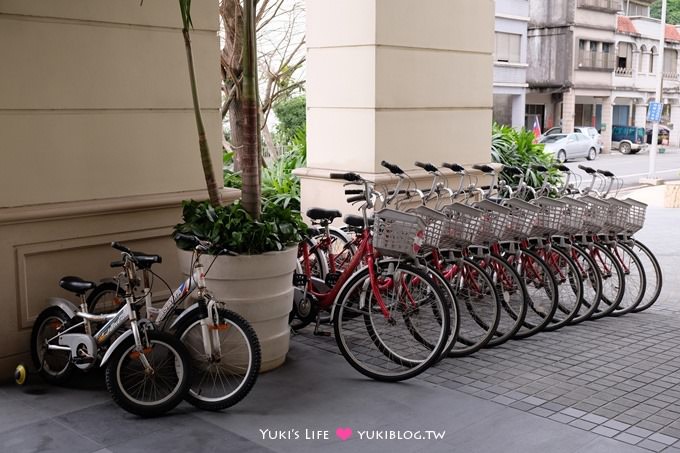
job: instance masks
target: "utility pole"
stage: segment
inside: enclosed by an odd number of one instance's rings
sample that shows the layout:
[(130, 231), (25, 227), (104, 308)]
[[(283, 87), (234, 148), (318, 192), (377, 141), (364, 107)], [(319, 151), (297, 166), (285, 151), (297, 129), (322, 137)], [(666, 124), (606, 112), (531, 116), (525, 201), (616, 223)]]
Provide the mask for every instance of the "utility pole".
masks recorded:
[[(666, 19), (667, 9), (667, 0), (662, 0), (662, 8), (660, 26), (659, 57), (658, 66), (656, 70), (657, 78), (656, 102), (660, 103), (661, 108), (663, 112), (663, 101), (662, 97), (663, 83), (663, 70), (664, 64), (665, 42)], [(655, 173), (656, 169), (656, 159), (658, 151), (658, 143), (659, 121), (653, 122), (652, 137), (652, 142), (649, 151), (649, 165), (648, 178), (643, 182), (656, 185), (660, 182)]]

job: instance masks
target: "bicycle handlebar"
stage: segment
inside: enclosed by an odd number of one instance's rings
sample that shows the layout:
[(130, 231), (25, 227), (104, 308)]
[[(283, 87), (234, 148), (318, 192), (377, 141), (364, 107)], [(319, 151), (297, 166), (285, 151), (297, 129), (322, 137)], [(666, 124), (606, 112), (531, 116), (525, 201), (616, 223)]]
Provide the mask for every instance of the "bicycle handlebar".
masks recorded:
[(394, 164), (390, 164), (390, 163), (384, 160), (381, 162), (381, 166), (382, 166), (387, 169), (392, 173), (396, 175), (399, 175), (404, 174), (404, 171), (398, 166)]
[(448, 163), (444, 162), (446, 163), (442, 163), (442, 166), (451, 170), (455, 172), (463, 172), (466, 170), (461, 165), (454, 163)]
[(366, 201), (366, 197), (365, 194), (360, 194), (362, 195), (358, 195), (352, 196), (347, 198), (347, 202), (350, 203), (352, 203), (360, 201)]
[(345, 180), (349, 182), (353, 182), (362, 181), (362, 180), (361, 176), (353, 172), (348, 172), (346, 173), (330, 173), (330, 179), (341, 179)]
[(429, 172), (438, 172), (438, 168), (435, 166), (429, 163), (424, 163), (419, 161), (415, 161), (414, 165), (423, 169)]
[(596, 171), (596, 170), (590, 167), (585, 166), (581, 164), (579, 164), (578, 167), (580, 169), (591, 175), (597, 172)]
[(509, 175), (519, 175), (523, 174), (522, 170), (517, 167), (510, 166), (506, 166), (503, 171)]
[(554, 168), (560, 171), (565, 172), (570, 172), (571, 170), (570, 168), (563, 164), (559, 164), (559, 165), (554, 166)]
[(616, 176), (610, 171), (598, 169), (596, 171), (603, 176), (611, 178), (613, 178)]
[(486, 173), (493, 173), (494, 171), (494, 169), (488, 165), (484, 164), (485, 165), (480, 165), (476, 164), (472, 166), (472, 168), (483, 172)]
[(132, 253), (129, 248), (115, 241), (111, 243), (111, 247), (122, 252), (127, 253), (132, 255)]

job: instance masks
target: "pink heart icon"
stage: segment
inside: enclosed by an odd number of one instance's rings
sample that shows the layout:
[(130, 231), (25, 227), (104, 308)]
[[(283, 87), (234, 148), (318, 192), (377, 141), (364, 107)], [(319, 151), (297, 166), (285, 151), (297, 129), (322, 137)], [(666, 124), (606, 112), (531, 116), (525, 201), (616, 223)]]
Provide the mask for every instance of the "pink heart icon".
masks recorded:
[(348, 427), (338, 427), (336, 430), (336, 436), (342, 440), (343, 442), (347, 440), (352, 436), (353, 432), (352, 428)]

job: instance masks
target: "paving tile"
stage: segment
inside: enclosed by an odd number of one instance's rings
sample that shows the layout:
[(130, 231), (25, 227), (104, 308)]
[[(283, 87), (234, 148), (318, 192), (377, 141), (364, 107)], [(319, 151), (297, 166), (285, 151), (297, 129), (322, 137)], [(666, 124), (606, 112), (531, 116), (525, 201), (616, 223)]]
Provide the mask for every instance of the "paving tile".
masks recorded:
[(649, 435), (649, 439), (653, 441), (662, 443), (666, 445), (673, 445), (676, 441), (677, 443), (678, 439), (674, 437), (668, 436), (664, 434), (659, 433), (655, 433), (650, 436)]
[(535, 407), (529, 411), (530, 413), (544, 417), (549, 417), (556, 413), (555, 412), (545, 409), (541, 407)]
[(562, 413), (557, 413), (555, 414), (550, 416), (549, 419), (563, 423), (569, 423), (576, 419), (573, 417), (569, 416)]
[(569, 423), (570, 426), (574, 426), (578, 428), (586, 430), (590, 430), (598, 425), (595, 424), (581, 419), (576, 419)]
[(606, 437), (613, 437), (618, 434), (619, 434), (619, 431), (611, 428), (609, 428), (602, 426), (597, 426), (590, 431)]
[(639, 442), (643, 440), (643, 438), (630, 434), (624, 432), (619, 434), (614, 437), (615, 439), (620, 440), (629, 444), (635, 445), (639, 443)]
[(586, 412), (581, 410), (575, 409), (570, 407), (561, 411), (561, 413), (577, 418), (582, 417), (580, 416), (586, 415)]
[(590, 413), (592, 414), (587, 414), (581, 417), (582, 420), (588, 421), (597, 424), (601, 424), (609, 420), (605, 417), (600, 416)]
[(603, 426), (614, 429), (619, 431), (623, 431), (629, 428), (630, 426), (629, 424), (623, 423), (619, 421), (614, 420), (610, 420), (601, 425)]
[(652, 441), (648, 439), (646, 439), (637, 444), (637, 446), (645, 448), (652, 451), (659, 452), (667, 448), (668, 446), (662, 443)]

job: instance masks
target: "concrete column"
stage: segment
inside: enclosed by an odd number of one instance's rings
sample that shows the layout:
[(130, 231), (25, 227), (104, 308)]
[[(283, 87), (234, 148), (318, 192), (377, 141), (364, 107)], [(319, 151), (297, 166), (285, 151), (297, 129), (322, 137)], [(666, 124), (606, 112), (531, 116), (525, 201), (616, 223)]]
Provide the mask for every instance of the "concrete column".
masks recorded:
[(597, 117), (597, 103), (593, 103), (592, 106), (591, 123), (589, 124), (593, 127), (596, 127)]
[(562, 122), (562, 129), (563, 133), (569, 133), (573, 132), (575, 124), (575, 91), (571, 89), (563, 94)]
[(613, 111), (613, 99), (610, 97), (606, 97), (603, 102), (602, 113), (602, 128), (601, 135), (603, 146), (602, 153), (611, 153)]
[(634, 127), (646, 127), (647, 108), (647, 104), (636, 104), (635, 108), (634, 123)]
[(639, 71), (639, 64), (642, 53), (638, 50), (634, 50), (633, 53), (632, 62), (631, 60), (632, 76), (635, 82), (636, 79)]
[(386, 160), (399, 165), (405, 170), (414, 170), (414, 160), (429, 161), (438, 164), (445, 161), (470, 164), (490, 161), (492, 107), (494, 27), (494, 0), (430, 0), (426, 7), (417, 7), (412, 0), (345, 0), (338, 2), (306, 0), (307, 43), (307, 167), (296, 172), (301, 178), (302, 210), (315, 205), (357, 211), (346, 204), (340, 181), (329, 180), (329, 173), (336, 171), (357, 171), (369, 178), (384, 179), (381, 161)]
[(680, 146), (680, 104), (671, 104), (671, 122), (673, 126), (670, 132), (669, 142), (669, 146)]
[(512, 105), (512, 128), (522, 128), (524, 125), (525, 114), (526, 96), (524, 92), (520, 95), (513, 96)]

